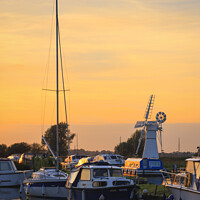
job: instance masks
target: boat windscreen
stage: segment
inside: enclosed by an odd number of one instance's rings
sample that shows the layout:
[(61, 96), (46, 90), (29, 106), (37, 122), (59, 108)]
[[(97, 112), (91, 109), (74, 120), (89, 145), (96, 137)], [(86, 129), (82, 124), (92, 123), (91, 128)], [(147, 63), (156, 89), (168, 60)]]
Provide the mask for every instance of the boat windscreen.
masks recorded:
[(75, 180), (77, 176), (79, 171), (78, 170), (76, 171), (71, 173), (69, 179), (69, 183), (72, 184), (73, 184), (73, 183)]
[(0, 171), (11, 171), (11, 168), (9, 162), (0, 162)]
[(101, 169), (97, 168), (99, 169), (93, 169), (93, 176), (94, 178), (103, 177), (108, 177), (108, 170), (106, 169)]
[(120, 169), (110, 169), (110, 176), (113, 177), (122, 177), (123, 175), (122, 174), (122, 170)]
[(117, 157), (115, 156), (110, 156), (112, 160), (113, 159), (117, 159)]
[(91, 177), (90, 169), (82, 169), (81, 176), (80, 180), (89, 181)]

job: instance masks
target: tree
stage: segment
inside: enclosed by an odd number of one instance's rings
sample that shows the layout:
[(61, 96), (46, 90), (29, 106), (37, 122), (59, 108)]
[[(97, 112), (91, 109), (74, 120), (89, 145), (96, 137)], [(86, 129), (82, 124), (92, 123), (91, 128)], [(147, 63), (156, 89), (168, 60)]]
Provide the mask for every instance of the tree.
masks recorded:
[(20, 154), (29, 152), (31, 149), (30, 145), (24, 142), (20, 142), (22, 143), (15, 143), (9, 147), (8, 148), (8, 153), (9, 155), (14, 154)]
[[(138, 156), (136, 155), (136, 150), (139, 142), (140, 134), (141, 136), (141, 131), (137, 130), (136, 131), (130, 138), (128, 138), (127, 142), (123, 142), (119, 144), (116, 146), (115, 147), (115, 153), (119, 154), (127, 158), (130, 157), (134, 157)], [(143, 152), (145, 140), (145, 135), (144, 133), (142, 140), (138, 153), (139, 158), (140, 157), (141, 157)]]
[(34, 154), (38, 154), (42, 152), (43, 150), (44, 152), (44, 146), (40, 144), (36, 143), (34, 143), (30, 145), (31, 149), (31, 152)]
[(8, 155), (7, 149), (7, 145), (3, 144), (1, 144), (0, 147), (0, 157), (7, 157)]
[[(62, 122), (60, 122), (58, 128), (59, 126), (59, 156), (67, 156), (68, 154), (68, 145), (67, 128), (66, 123)], [(56, 133), (57, 125), (53, 125), (46, 131), (44, 137), (46, 140), (48, 144), (55, 153), (56, 151), (57, 138), (56, 140), (57, 135)], [(71, 143), (75, 135), (76, 134), (71, 134), (69, 130), (69, 137), (70, 143)], [(45, 143), (42, 139), (41, 143), (44, 145)]]

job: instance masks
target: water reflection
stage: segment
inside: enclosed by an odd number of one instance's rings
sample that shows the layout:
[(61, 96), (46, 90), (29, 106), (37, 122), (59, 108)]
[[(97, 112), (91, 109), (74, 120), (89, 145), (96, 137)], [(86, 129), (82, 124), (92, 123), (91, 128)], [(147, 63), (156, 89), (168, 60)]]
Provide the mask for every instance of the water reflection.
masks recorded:
[(12, 200), (16, 199), (14, 200), (18, 199), (22, 199), (24, 200), (26, 196), (24, 192), (20, 194), (19, 190), (21, 189), (17, 188), (0, 188), (0, 199), (10, 200), (14, 199)]
[[(20, 188), (16, 187), (18, 188), (0, 188), (0, 199), (9, 200), (49, 200), (49, 198), (41, 198), (31, 197), (27, 197), (24, 191), (21, 194), (20, 192)], [(56, 199), (50, 198), (52, 199), (50, 200), (58, 200)], [(63, 198), (63, 200), (67, 200), (67, 198)]]
[[(58, 199), (50, 198), (43, 198), (31, 197), (27, 197), (26, 200), (58, 200)], [(58, 198), (64, 200), (67, 200), (67, 198)]]

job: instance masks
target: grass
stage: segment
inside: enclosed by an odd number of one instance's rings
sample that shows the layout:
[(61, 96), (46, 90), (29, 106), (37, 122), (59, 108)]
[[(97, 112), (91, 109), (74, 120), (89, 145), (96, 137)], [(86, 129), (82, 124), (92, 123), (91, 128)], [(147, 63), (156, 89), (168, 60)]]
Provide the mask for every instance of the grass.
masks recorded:
[(186, 166), (185, 158), (173, 157), (161, 157), (160, 159), (163, 163), (163, 167), (167, 169), (172, 169), (175, 164), (177, 168), (185, 168)]
[(156, 189), (156, 185), (152, 184), (140, 184), (140, 186), (139, 184), (140, 188), (138, 192), (138, 194), (142, 195), (144, 189), (147, 189), (148, 192), (145, 199), (149, 199), (150, 200), (150, 199), (155, 200), (162, 200), (163, 198), (164, 193), (167, 198), (170, 194), (171, 194), (167, 188), (164, 187), (166, 186), (161, 185), (157, 185), (157, 187)]

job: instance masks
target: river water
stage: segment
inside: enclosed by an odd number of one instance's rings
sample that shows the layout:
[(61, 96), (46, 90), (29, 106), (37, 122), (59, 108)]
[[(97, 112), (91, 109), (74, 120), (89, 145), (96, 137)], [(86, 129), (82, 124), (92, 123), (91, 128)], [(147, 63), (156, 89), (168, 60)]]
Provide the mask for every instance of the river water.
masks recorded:
[[(18, 188), (6, 188), (2, 187), (4, 188), (0, 188), (0, 200), (49, 200), (49, 199), (41, 198), (39, 198), (27, 197), (25, 193), (24, 192), (20, 193), (20, 188), (16, 187)], [(51, 199), (52, 200), (57, 200), (55, 199)], [(67, 200), (67, 198), (65, 199)]]

